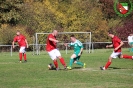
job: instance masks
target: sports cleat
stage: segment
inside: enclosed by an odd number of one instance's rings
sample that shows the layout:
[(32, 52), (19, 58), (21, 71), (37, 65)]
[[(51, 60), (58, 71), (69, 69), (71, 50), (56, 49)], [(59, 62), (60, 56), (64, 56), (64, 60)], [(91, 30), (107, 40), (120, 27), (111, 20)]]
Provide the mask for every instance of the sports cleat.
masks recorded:
[(57, 68), (56, 67), (56, 71), (59, 71), (61, 69)]
[(65, 71), (67, 68), (67, 66), (65, 66), (64, 69)]
[(86, 68), (86, 64), (84, 62), (83, 67), (84, 68)]
[(26, 63), (28, 61), (26, 60), (23, 62)]
[(73, 69), (69, 66), (66, 68), (69, 70)]
[(100, 67), (101, 70), (105, 70), (105, 67)]

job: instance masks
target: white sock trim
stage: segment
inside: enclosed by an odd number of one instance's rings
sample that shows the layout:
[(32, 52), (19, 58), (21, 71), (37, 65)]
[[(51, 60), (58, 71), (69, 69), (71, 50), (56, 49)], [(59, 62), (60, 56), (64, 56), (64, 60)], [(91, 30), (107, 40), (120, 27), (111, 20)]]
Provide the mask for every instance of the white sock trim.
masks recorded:
[(105, 70), (105, 67), (103, 67), (103, 70)]

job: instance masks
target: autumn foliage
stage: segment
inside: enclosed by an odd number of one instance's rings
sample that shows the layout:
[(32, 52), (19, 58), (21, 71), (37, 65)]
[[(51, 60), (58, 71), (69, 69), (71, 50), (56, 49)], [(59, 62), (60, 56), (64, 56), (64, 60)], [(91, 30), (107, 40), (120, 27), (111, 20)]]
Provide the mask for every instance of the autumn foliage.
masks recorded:
[[(9, 37), (5, 38), (1, 34), (0, 40), (1, 40), (0, 44), (10, 44), (15, 31), (13, 31), (18, 29), (18, 28), (28, 37), (28, 41), (32, 43), (33, 42), (32, 38), (35, 33), (38, 32), (52, 32), (53, 29), (58, 29), (58, 31), (63, 32), (92, 32), (92, 41), (96, 42), (100, 42), (109, 41), (106, 34), (109, 28), (110, 29), (111, 28), (125, 41), (129, 33), (133, 32), (133, 20), (132, 22), (133, 17), (131, 13), (128, 17), (124, 18), (119, 17), (115, 12), (113, 8), (114, 2), (114, 0), (1, 0), (0, 3), (0, 12), (1, 10), (0, 19), (0, 31), (4, 34), (9, 34)], [(6, 32), (2, 30), (8, 30), (11, 32)]]

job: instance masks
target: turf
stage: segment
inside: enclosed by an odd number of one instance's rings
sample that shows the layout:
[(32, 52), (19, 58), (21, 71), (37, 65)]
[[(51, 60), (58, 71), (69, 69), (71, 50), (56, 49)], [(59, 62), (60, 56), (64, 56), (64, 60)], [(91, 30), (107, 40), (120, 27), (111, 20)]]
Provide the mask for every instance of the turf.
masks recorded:
[[(27, 52), (28, 63), (19, 63), (18, 60), (18, 53), (14, 52), (12, 57), (11, 57), (9, 52), (3, 53), (2, 51), (0, 54), (0, 88), (133, 88), (133, 62), (132, 60), (118, 59), (114, 59), (109, 69), (105, 71), (101, 71), (98, 67), (105, 65), (109, 55), (112, 53), (112, 50), (100, 49), (98, 50), (94, 50), (94, 52), (89, 54), (85, 51), (82, 56), (80, 60), (81, 61), (86, 63), (87, 64), (85, 69), (81, 68), (81, 67), (74, 64), (72, 70), (62, 70), (58, 71), (52, 70), (48, 70), (47, 65), (51, 62), (52, 62), (47, 53), (45, 52), (41, 52), (41, 55), (32, 55), (32, 52)], [(69, 52), (66, 55), (64, 51), (61, 51), (62, 55), (65, 59), (66, 63), (69, 64), (69, 58), (72, 52), (67, 51)], [(131, 55), (133, 55), (133, 53), (129, 52), (128, 49), (123, 49), (123, 53)], [(58, 60), (60, 68), (63, 69), (63, 67), (60, 63)]]

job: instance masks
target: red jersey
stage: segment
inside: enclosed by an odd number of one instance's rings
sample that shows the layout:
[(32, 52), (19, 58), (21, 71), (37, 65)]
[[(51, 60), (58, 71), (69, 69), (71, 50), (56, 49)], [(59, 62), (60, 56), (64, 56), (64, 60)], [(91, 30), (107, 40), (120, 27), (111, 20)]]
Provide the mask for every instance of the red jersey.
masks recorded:
[[(115, 35), (112, 39), (112, 42), (114, 49), (120, 45), (121, 40), (116, 36)], [(113, 52), (121, 52), (121, 47), (117, 50)]]
[(54, 49), (56, 49), (56, 42), (48, 40), (50, 39), (48, 38), (56, 39), (56, 37), (51, 34), (49, 34), (47, 38), (46, 45), (47, 43), (46, 47), (46, 51), (48, 51), (48, 52)]
[(26, 40), (25, 36), (21, 35), (17, 35), (19, 36), (15, 36), (13, 41), (15, 42), (19, 42), (18, 43), (21, 48), (22, 46), (26, 47), (26, 45), (25, 38)]

